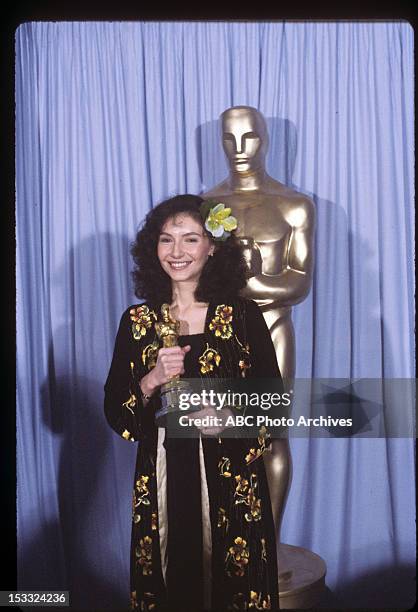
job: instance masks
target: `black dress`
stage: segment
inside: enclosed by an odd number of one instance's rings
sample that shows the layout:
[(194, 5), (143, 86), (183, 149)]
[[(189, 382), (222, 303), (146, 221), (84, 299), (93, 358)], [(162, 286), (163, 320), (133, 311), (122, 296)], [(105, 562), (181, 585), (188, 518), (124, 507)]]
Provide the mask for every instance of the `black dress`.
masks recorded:
[[(131, 600), (133, 610), (174, 611), (278, 610), (278, 578), (275, 535), (268, 486), (262, 456), (269, 444), (268, 432), (262, 431), (257, 439), (232, 439), (204, 436), (199, 438), (177, 439), (164, 436), (164, 430), (155, 426), (154, 414), (159, 405), (158, 394), (144, 407), (138, 382), (155, 364), (158, 347), (154, 326), (160, 306), (142, 304), (132, 306), (122, 315), (109, 374), (105, 386), (105, 415), (111, 427), (125, 439), (139, 442), (132, 505), (131, 574)], [(206, 379), (252, 377), (265, 378), (280, 377), (274, 347), (261, 311), (254, 301), (239, 298), (227, 304), (209, 304), (204, 333), (179, 338), (179, 345), (191, 344), (192, 349), (185, 357), (185, 377)]]

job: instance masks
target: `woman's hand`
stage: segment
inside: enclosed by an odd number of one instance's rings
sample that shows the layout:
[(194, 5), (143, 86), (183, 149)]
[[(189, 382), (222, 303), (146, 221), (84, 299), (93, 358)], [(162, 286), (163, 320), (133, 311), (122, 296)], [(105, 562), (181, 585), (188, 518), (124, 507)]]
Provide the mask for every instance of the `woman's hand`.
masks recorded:
[[(232, 425), (226, 425), (227, 418), (233, 415), (232, 411), (226, 407), (221, 410), (217, 410), (213, 405), (204, 405), (198, 412), (194, 412), (192, 417), (191, 415), (188, 420), (196, 426), (201, 432), (202, 434), (210, 436), (217, 436), (228, 427)], [(202, 426), (202, 421), (205, 417), (210, 417), (205, 421), (209, 424)]]
[(184, 374), (184, 355), (191, 350), (190, 344), (183, 347), (177, 346), (166, 348), (161, 348), (158, 353), (156, 365), (147, 375), (142, 378), (140, 384), (142, 392), (147, 395), (152, 395), (157, 388), (171, 380), (174, 376)]

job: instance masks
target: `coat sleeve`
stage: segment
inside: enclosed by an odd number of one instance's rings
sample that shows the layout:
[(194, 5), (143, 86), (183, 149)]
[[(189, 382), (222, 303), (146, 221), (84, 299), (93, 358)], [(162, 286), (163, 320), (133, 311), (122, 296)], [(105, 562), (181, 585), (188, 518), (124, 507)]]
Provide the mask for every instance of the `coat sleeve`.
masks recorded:
[[(246, 321), (247, 329), (247, 338), (250, 348), (251, 361), (250, 378), (269, 379), (277, 379), (273, 387), (268, 388), (263, 384), (262, 389), (255, 383), (259, 393), (269, 392), (283, 394), (284, 390), (283, 382), (277, 360), (275, 348), (268, 328), (261, 310), (257, 304), (253, 300), (248, 300)], [(254, 448), (255, 452), (254, 458), (263, 453), (270, 445), (272, 439), (278, 437), (282, 437), (285, 430), (282, 426), (269, 427), (258, 438), (258, 442), (259, 446)], [(288, 409), (285, 404), (279, 405), (274, 405), (270, 406), (269, 410), (265, 412), (257, 408), (257, 415), (262, 414), (274, 418), (288, 416)]]
[(104, 388), (105, 393), (104, 402), (104, 412), (109, 425), (121, 436), (126, 440), (139, 441), (143, 435), (143, 429), (141, 423), (145, 408), (142, 401), (139, 385), (140, 376), (139, 365), (136, 361), (132, 345), (131, 323), (128, 309), (122, 316), (120, 322), (117, 334), (110, 368)]
[(248, 300), (246, 321), (248, 342), (250, 346), (251, 358), (251, 377), (260, 378), (281, 378), (275, 350), (270, 333), (260, 308), (253, 300)]

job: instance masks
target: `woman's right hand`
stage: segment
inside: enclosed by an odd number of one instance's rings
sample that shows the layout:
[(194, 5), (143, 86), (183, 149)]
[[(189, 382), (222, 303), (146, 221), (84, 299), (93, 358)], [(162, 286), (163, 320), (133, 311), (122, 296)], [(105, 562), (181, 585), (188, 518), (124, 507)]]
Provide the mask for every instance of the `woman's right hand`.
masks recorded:
[(191, 347), (189, 344), (183, 347), (177, 346), (166, 348), (161, 348), (158, 353), (156, 365), (148, 374), (141, 379), (140, 385), (143, 392), (150, 396), (157, 388), (171, 380), (174, 376), (184, 374), (184, 358), (186, 353), (190, 351)]

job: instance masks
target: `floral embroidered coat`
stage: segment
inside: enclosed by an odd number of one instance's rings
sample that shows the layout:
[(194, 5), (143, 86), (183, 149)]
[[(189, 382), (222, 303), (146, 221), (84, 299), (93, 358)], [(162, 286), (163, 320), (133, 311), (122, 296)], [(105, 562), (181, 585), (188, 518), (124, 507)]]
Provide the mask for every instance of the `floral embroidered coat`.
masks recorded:
[[(275, 536), (268, 488), (262, 456), (271, 443), (264, 427), (257, 439), (215, 439), (208, 471), (214, 488), (210, 500), (212, 552), (211, 610), (278, 610), (278, 579)], [(113, 357), (105, 388), (105, 415), (111, 427), (125, 440), (139, 443), (135, 473), (132, 507), (131, 574), (131, 593), (132, 609), (144, 611), (173, 610), (162, 575), (156, 473), (158, 431), (154, 422), (154, 414), (159, 405), (158, 393), (144, 408), (138, 382), (155, 364), (158, 347), (154, 324), (160, 311), (158, 306), (142, 304), (132, 306), (122, 315), (116, 339)], [(210, 303), (206, 318), (202, 349), (197, 357), (196, 369), (201, 377), (224, 378), (250, 377), (269, 378), (280, 376), (273, 344), (261, 311), (253, 300), (238, 298), (226, 304)]]

